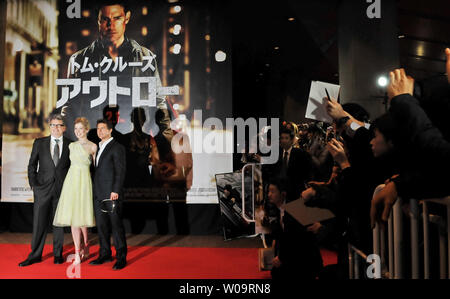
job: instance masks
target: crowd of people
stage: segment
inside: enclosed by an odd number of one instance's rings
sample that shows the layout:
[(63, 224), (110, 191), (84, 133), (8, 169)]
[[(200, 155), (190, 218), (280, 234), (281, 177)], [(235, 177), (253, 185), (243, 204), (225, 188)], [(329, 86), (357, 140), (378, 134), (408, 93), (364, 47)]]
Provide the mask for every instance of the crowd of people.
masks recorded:
[[(450, 195), (450, 188), (448, 171), (450, 164), (450, 128), (446, 121), (450, 111), (450, 49), (446, 49), (447, 63), (447, 75), (417, 82), (401, 69), (390, 72), (390, 83), (387, 89), (389, 109), (386, 113), (372, 121), (364, 107), (354, 103), (341, 104), (335, 99), (324, 100), (327, 110), (334, 123), (309, 122), (298, 125), (287, 121), (281, 125), (279, 158), (276, 164), (262, 165), (262, 173), (272, 240), (275, 256), (272, 262), (272, 274), (275, 281), (288, 281), (292, 279), (339, 278), (348, 278), (348, 258), (347, 245), (350, 243), (365, 252), (371, 253), (371, 230), (377, 222), (382, 224), (387, 221), (391, 210), (398, 197), (409, 199), (441, 198)], [(19, 266), (28, 266), (41, 261), (46, 234), (46, 224), (50, 218), (54, 225), (54, 263), (62, 263), (63, 226), (71, 226), (75, 247), (75, 263), (79, 264), (90, 253), (86, 228), (97, 226), (100, 242), (99, 257), (90, 264), (98, 265), (112, 260), (110, 236), (113, 235), (117, 261), (113, 269), (120, 270), (126, 266), (127, 245), (121, 215), (124, 186), (141, 187), (148, 182), (148, 159), (154, 170), (156, 184), (187, 190), (192, 184), (192, 157), (188, 155), (174, 155), (170, 147), (174, 132), (169, 125), (170, 119), (164, 98), (157, 98), (156, 124), (160, 132), (153, 138), (141, 129), (146, 121), (145, 113), (127, 104), (120, 117), (130, 117), (129, 121), (135, 125), (132, 132), (122, 137), (110, 119), (99, 120), (95, 129), (89, 133), (89, 119), (98, 119), (101, 108), (87, 109), (89, 101), (78, 101), (62, 110), (70, 119), (67, 124), (75, 126), (73, 142), (65, 137), (66, 123), (60, 116), (52, 116), (49, 121), (51, 136), (35, 140), (29, 164), (28, 175), (34, 196), (32, 252)], [(71, 63), (83, 64), (84, 58), (126, 57), (133, 61), (155, 56), (124, 35), (131, 13), (126, 5), (114, 3), (100, 5), (97, 13), (100, 38), (87, 47), (73, 55)], [(309, 206), (330, 209), (336, 218), (304, 227), (285, 210), (284, 205), (300, 198)], [(324, 268), (319, 248), (323, 245), (331, 246), (338, 254), (338, 265), (331, 270)], [(242, 202), (230, 186), (225, 186), (225, 196), (231, 205)], [(260, 162), (262, 154), (244, 155), (239, 163)], [(126, 82), (134, 75), (130, 69), (121, 75)], [(79, 72), (70, 75), (75, 78), (88, 76)], [(128, 164), (134, 175), (125, 176)], [(111, 207), (102, 206), (104, 199), (111, 203)], [(95, 169), (91, 184), (90, 166)], [(155, 64), (153, 75), (159, 78)], [(381, 185), (382, 189), (374, 195), (375, 189)], [(83, 111), (90, 112), (81, 118)], [(114, 31), (111, 24), (117, 27)]]
[[(390, 74), (390, 82), (387, 88), (389, 110), (371, 122), (369, 113), (361, 106), (353, 103), (341, 104), (334, 99), (324, 100), (328, 114), (333, 120), (332, 124), (313, 122), (299, 124), (283, 121), (280, 131), (280, 158), (276, 165), (262, 165), (269, 211), (265, 214), (274, 216), (271, 222), (275, 257), (273, 261), (272, 277), (277, 281), (284, 282), (299, 278), (348, 278), (348, 243), (369, 254), (372, 252), (372, 229), (378, 222), (383, 228), (388, 219), (392, 208), (398, 198), (413, 199), (444, 198), (450, 194), (448, 169), (450, 165), (450, 133), (446, 118), (450, 111), (450, 49), (446, 49), (447, 63), (447, 76), (439, 76), (417, 82), (405, 73), (404, 69), (393, 70)], [(284, 204), (300, 198), (308, 207), (317, 207), (332, 210), (335, 218), (304, 227), (284, 210)], [(323, 267), (319, 249), (322, 245), (337, 251), (338, 264), (330, 267)], [(380, 191), (375, 193), (377, 186)]]

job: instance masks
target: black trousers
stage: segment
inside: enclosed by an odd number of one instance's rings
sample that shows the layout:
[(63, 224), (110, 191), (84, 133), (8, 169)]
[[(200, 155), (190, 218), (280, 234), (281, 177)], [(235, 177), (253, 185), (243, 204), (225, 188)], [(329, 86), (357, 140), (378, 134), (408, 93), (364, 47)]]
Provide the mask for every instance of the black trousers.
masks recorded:
[(116, 259), (126, 259), (127, 251), (127, 246), (126, 239), (125, 230), (121, 216), (122, 212), (123, 203), (119, 200), (116, 209), (115, 213), (108, 213), (102, 212), (100, 206), (101, 200), (95, 199), (94, 202), (94, 207), (97, 227), (99, 239), (100, 247), (99, 257), (109, 257), (112, 255), (111, 248), (111, 235), (112, 233), (115, 248), (116, 250)]
[[(33, 209), (33, 229), (31, 247), (32, 251), (28, 258), (31, 259), (38, 259), (42, 258), (42, 254), (49, 226), (53, 221), (58, 203), (59, 198), (53, 195), (37, 196), (35, 193), (35, 199)], [(53, 226), (53, 253), (55, 257), (62, 257), (64, 238), (64, 227), (57, 227)]]

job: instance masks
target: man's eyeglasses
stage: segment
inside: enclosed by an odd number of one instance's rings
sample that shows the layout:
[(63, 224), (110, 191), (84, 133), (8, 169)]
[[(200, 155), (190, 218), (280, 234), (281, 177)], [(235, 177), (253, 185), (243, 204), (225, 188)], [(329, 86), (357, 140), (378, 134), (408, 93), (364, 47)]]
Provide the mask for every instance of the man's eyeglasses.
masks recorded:
[(66, 126), (63, 124), (50, 124), (51, 129), (52, 128), (56, 128), (55, 127), (57, 128), (61, 128)]

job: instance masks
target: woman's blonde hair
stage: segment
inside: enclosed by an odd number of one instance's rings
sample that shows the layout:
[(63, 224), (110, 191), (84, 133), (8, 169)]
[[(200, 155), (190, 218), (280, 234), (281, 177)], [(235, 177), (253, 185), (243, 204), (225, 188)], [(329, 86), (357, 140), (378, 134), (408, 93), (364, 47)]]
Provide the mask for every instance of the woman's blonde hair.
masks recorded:
[(86, 129), (87, 130), (91, 129), (90, 128), (89, 121), (84, 117), (80, 117), (75, 120), (74, 125), (78, 124), (76, 123), (81, 123)]

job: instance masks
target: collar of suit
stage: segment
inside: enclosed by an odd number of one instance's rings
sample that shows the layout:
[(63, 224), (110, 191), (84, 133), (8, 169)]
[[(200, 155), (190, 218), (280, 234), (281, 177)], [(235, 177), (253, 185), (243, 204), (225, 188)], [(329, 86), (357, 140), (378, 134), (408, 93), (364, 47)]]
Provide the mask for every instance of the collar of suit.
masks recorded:
[(62, 136), (58, 138), (54, 137), (55, 136), (50, 136), (52, 141), (59, 140), (59, 142), (63, 142), (63, 136)]
[(105, 141), (99, 142), (99, 151), (100, 149), (100, 148), (104, 147), (108, 144), (113, 140), (113, 139), (112, 135), (110, 138)]
[(283, 157), (287, 151), (288, 155), (289, 157), (290, 155), (290, 154), (293, 148), (293, 146), (291, 146), (288, 150), (284, 150), (283, 148)]
[(97, 153), (95, 166), (97, 167), (100, 163), (104, 152), (105, 151), (107, 146), (113, 141), (113, 137), (110, 137), (109, 139), (103, 142), (100, 142), (99, 145)]

